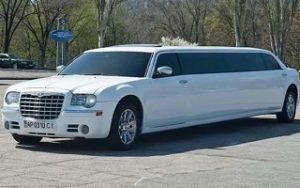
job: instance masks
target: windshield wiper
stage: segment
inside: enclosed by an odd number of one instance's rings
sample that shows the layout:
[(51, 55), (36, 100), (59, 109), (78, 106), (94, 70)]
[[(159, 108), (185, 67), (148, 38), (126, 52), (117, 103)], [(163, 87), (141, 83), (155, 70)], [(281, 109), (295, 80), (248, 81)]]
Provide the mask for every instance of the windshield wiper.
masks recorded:
[(84, 73), (80, 74), (58, 74), (62, 76), (71, 75), (93, 75), (98, 76), (96, 75), (109, 76), (116, 76), (118, 75), (111, 74), (97, 73)]
[(110, 76), (117, 76), (113, 74), (107, 74), (103, 73), (99, 72), (101, 73), (85, 73), (81, 75), (97, 75)]

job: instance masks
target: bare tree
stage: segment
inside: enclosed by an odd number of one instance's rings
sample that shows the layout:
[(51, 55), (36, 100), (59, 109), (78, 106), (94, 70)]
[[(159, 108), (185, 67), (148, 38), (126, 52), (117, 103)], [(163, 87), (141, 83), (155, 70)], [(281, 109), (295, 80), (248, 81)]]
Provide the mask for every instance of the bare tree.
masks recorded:
[(105, 38), (110, 19), (116, 7), (120, 5), (123, 2), (127, 0), (95, 0), (96, 5), (97, 9), (97, 23), (98, 41), (98, 47), (102, 48), (103, 47), (104, 47)]
[(235, 0), (234, 7), (234, 24), (235, 36), (236, 46), (238, 47), (242, 45), (245, 45), (245, 31), (246, 25), (245, 27), (246, 18), (246, 14), (247, 14), (246, 10), (247, 0)]
[(0, 2), (0, 6), (2, 10), (0, 12), (0, 16), (3, 20), (4, 21), (3, 25), (4, 37), (2, 42), (3, 50), (6, 54), (7, 53), (9, 52), (9, 48), (14, 34), (17, 29), (22, 21), (27, 15), (26, 14), (26, 9), (30, 1), (31, 0), (1, 0)]
[(280, 59), (284, 60), (285, 58), (286, 47), (287, 41), (287, 36), (289, 32), (293, 22), (293, 19), (297, 10), (299, 4), (299, 0), (265, 0), (264, 3), (266, 11), (268, 15), (269, 23), (269, 32), (271, 43), (271, 47), (273, 51)]
[[(258, 18), (262, 19), (262, 15), (259, 15), (258, 6), (259, 2), (256, 0), (250, 0), (248, 1), (249, 5), (249, 11), (250, 23), (249, 25), (250, 29), (250, 36), (252, 40), (251, 41), (253, 47), (257, 46), (259, 34), (258, 33), (258, 27), (259, 29), (258, 22)], [(248, 21), (246, 22), (249, 23)]]
[(169, 36), (175, 37), (179, 37), (184, 39), (190, 41), (192, 36), (192, 29), (189, 25), (189, 21), (185, 6), (186, 0), (181, 1), (167, 0), (163, 1), (157, 0), (154, 0), (150, 1), (154, 8), (158, 10), (156, 17), (156, 27), (158, 30), (162, 30), (164, 32)]
[(31, 1), (30, 6), (31, 10), (33, 13), (33, 15), (26, 18), (23, 23), (24, 23), (30, 32), (31, 32), (34, 39), (38, 46), (38, 48), (40, 52), (40, 66), (43, 67), (45, 66), (46, 57), (46, 53), (49, 40), (49, 35), (51, 31), (55, 26), (56, 25), (56, 21), (59, 17), (61, 15), (62, 11), (61, 6), (62, 8), (62, 1), (56, 0), (37, 0), (35, 1)]
[[(121, 16), (122, 21), (120, 21), (124, 24), (127, 34), (126, 36), (122, 35), (123, 39), (125, 37), (127, 41), (135, 43), (157, 43), (160, 39), (162, 30), (157, 28), (158, 25), (157, 18), (160, 13), (158, 9), (148, 0), (130, 0), (125, 3), (120, 7), (122, 11), (116, 11), (114, 19)], [(134, 24), (132, 24), (134, 20)]]
[(286, 59), (288, 62), (290, 66), (295, 67), (299, 70), (300, 68), (300, 30), (300, 9), (298, 9), (294, 19), (293, 25), (290, 32), (289, 33), (287, 47), (287, 54)]
[(210, 10), (211, 4), (215, 1), (201, 0), (189, 0), (186, 2), (187, 10), (190, 14), (192, 18), (191, 32), (192, 30), (195, 37), (195, 42), (200, 44), (202, 45), (206, 45), (207, 41), (206, 38), (206, 33), (207, 33), (205, 28), (206, 24), (205, 24), (208, 13)]
[(184, 0), (180, 1), (176, 0), (166, 0), (162, 1), (158, 0), (152, 0), (151, 2), (156, 9), (159, 10), (160, 14), (157, 18), (157, 22), (158, 28), (164, 30), (168, 36), (183, 38), (188, 41), (192, 41), (198, 43), (202, 45), (206, 45), (207, 43), (206, 19), (210, 10), (211, 6), (214, 1), (204, 0)]
[[(235, 33), (238, 31), (236, 31), (238, 27), (236, 27), (237, 23), (239, 23), (235, 19), (236, 15), (235, 17), (236, 12), (235, 7), (236, 1), (228, 0), (218, 0), (218, 2), (215, 7), (215, 8), (218, 13), (218, 19), (217, 21), (223, 24), (223, 32), (227, 33), (223, 36), (224, 40), (226, 39), (224, 38), (225, 36), (228, 42), (230, 41), (231, 45), (234, 45), (239, 46), (240, 44), (240, 40), (238, 39), (237, 41), (238, 35)], [(225, 29), (226, 27), (226, 31)]]

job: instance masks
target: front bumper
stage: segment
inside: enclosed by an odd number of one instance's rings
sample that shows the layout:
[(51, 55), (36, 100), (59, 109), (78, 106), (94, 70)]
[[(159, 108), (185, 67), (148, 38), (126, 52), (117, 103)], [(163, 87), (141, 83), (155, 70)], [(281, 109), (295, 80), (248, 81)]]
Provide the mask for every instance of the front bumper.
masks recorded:
[[(12, 134), (24, 135), (29, 136), (40, 136), (54, 138), (75, 138), (79, 137), (84, 138), (106, 138), (110, 132), (110, 128), (112, 116), (114, 109), (113, 103), (107, 102), (109, 103), (102, 103), (98, 106), (100, 110), (63, 110), (58, 118), (53, 120), (35, 120), (37, 119), (23, 117), (20, 112), (18, 108), (9, 108), (5, 107), (1, 109), (2, 115), (2, 125), (7, 128), (4, 128)], [(50, 123), (55, 125), (55, 129), (50, 130), (39, 128), (25, 128), (24, 124), (24, 120), (33, 122)], [(88, 133), (83, 133), (82, 128), (85, 124), (89, 129)], [(95, 115), (98, 111), (98, 116)], [(99, 117), (99, 112), (101, 114)]]

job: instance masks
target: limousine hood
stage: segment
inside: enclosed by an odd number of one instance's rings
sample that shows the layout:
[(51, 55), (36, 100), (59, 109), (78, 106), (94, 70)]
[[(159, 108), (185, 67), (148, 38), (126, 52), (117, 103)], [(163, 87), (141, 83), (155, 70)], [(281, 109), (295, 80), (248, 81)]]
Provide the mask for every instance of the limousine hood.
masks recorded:
[(104, 89), (112, 86), (137, 80), (144, 79), (142, 78), (127, 77), (113, 76), (101, 76), (79, 75), (66, 75), (62, 76), (59, 75), (50, 77), (20, 83), (12, 86), (7, 90), (12, 91), (20, 91), (34, 89), (41, 89), (52, 88), (63, 89), (68, 90), (74, 93), (87, 93), (91, 94), (96, 92), (98, 90)]

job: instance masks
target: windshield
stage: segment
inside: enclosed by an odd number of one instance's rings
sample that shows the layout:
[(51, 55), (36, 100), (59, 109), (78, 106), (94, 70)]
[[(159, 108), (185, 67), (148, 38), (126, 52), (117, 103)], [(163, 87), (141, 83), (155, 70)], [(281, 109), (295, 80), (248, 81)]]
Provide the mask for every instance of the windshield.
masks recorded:
[(16, 59), (20, 59), (20, 56), (19, 56), (15, 54), (9, 54), (10, 57)]
[(0, 55), (0, 58), (9, 58), (9, 56), (7, 55), (2, 55), (4, 54)]
[(60, 73), (60, 75), (71, 75), (75, 74), (84, 75), (111, 75), (131, 77), (144, 77), (151, 55), (151, 53), (135, 52), (89, 52), (83, 54), (77, 58)]

